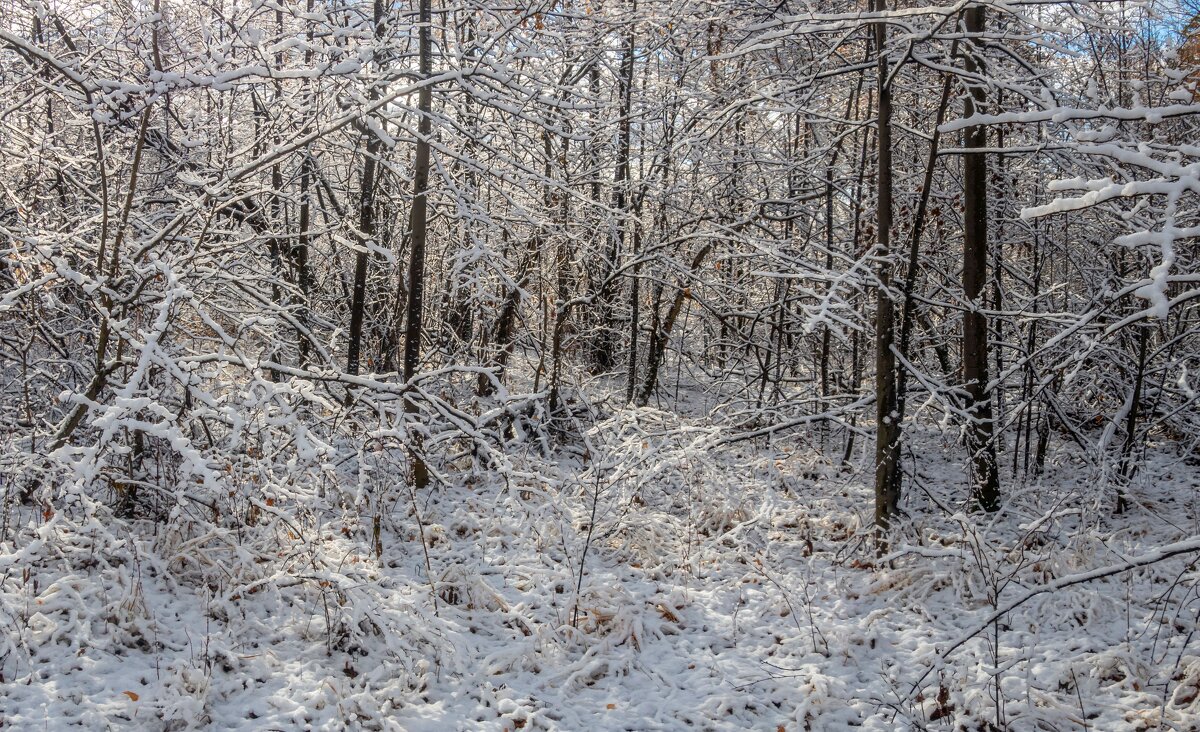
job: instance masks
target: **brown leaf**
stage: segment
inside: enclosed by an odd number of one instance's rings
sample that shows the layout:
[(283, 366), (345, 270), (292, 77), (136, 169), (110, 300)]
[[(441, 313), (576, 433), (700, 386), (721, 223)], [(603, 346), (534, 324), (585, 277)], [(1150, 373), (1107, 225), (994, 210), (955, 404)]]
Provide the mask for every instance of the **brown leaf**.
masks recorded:
[(139, 695), (132, 691), (127, 690), (122, 693), (127, 696), (131, 701), (137, 702), (139, 699)]
[(954, 705), (948, 705), (946, 706), (940, 706), (930, 714), (929, 719), (931, 721), (936, 721), (951, 716), (955, 709)]

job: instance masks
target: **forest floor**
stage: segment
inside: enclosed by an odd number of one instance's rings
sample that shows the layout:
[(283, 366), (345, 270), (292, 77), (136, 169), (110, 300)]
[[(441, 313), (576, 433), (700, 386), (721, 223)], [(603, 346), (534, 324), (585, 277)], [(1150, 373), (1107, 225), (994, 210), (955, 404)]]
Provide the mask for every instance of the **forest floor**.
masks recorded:
[(92, 501), (56, 512), (10, 507), (0, 550), (0, 727), (15, 729), (430, 730), (872, 730), (931, 729), (1095, 730), (1200, 729), (1200, 594), (1195, 552), (1036, 595), (994, 624), (985, 623), (993, 609), (1038, 588), (1200, 535), (1200, 468), (1167, 445), (1150, 455), (1132, 490), (1133, 509), (1115, 518), (1094, 484), (1094, 470), (1067, 446), (1053, 447), (1046, 475), (1023, 482), (1006, 475), (1007, 504), (995, 517), (967, 513), (961, 447), (932, 428), (911, 436), (917, 471), (905, 480), (906, 525), (883, 561), (869, 544), (871, 477), (860, 458), (846, 469), (820, 457), (818, 430), (712, 448), (713, 430), (663, 411), (622, 410), (590, 432), (588, 447), (547, 459), (533, 445), (504, 471), (473, 474), (419, 496), (395, 488), (377, 536), (365, 511), (267, 503), (241, 526), (203, 521), (182, 507), (163, 522), (117, 520)]

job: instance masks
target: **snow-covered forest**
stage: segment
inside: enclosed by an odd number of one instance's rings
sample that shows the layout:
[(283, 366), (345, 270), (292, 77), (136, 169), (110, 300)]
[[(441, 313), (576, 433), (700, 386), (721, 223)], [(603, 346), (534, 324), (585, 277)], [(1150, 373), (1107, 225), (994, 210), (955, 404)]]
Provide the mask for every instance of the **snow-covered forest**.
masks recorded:
[(468, 0), (0, 0), (0, 728), (19, 730), (1033, 730), (1200, 730), (1200, 3), (1195, 0), (551, 0), (531, 4)]

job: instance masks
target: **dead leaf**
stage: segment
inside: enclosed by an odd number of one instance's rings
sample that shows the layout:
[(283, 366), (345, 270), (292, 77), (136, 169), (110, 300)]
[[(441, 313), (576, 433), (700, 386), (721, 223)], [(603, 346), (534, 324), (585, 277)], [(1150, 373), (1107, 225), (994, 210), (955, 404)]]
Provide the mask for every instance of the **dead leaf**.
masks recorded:
[(127, 696), (131, 701), (136, 702), (139, 700), (139, 695), (132, 691), (124, 691), (123, 694)]
[(929, 717), (929, 721), (936, 721), (948, 717), (953, 714), (955, 708), (954, 705), (949, 705), (945, 706), (940, 706), (931, 713)]

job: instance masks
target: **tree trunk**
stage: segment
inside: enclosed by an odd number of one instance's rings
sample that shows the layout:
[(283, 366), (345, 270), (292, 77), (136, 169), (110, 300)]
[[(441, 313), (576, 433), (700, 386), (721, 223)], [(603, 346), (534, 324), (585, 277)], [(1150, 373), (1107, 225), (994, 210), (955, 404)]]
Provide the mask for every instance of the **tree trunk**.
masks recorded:
[[(963, 375), (967, 396), (966, 410), (972, 419), (967, 431), (967, 443), (971, 461), (971, 491), (973, 500), (985, 511), (996, 511), (1000, 505), (998, 473), (993, 430), (992, 407), (988, 390), (988, 339), (986, 318), (980, 309), (983, 305), (982, 294), (987, 275), (987, 154), (981, 150), (986, 144), (986, 128), (980, 124), (966, 128), (964, 135), (964, 149), (981, 151), (965, 153), (963, 178), (964, 210), (963, 279), (964, 297), (969, 306), (963, 317)], [(967, 74), (974, 76), (982, 72), (978, 56), (982, 46), (975, 39), (984, 30), (985, 8), (978, 6), (964, 10), (964, 24), (970, 47), (964, 61)], [(964, 101), (964, 115), (969, 118), (983, 108), (986, 98), (985, 87), (969, 79), (970, 90)]]
[[(896, 360), (894, 350), (894, 307), (890, 294), (892, 272), (890, 244), (892, 217), (891, 93), (888, 83), (889, 68), (886, 53), (886, 24), (878, 21), (873, 28), (877, 58), (877, 91), (878, 103), (877, 126), (878, 167), (877, 176), (877, 241), (876, 251), (878, 280), (876, 320), (876, 417), (877, 425), (875, 455), (875, 521), (880, 534), (888, 528), (897, 511), (900, 491), (899, 473), (900, 427), (897, 419)], [(873, 0), (873, 10), (878, 13), (887, 11), (887, 0)]]
[[(600, 279), (602, 283), (617, 266), (628, 223), (631, 198), (630, 191), (631, 124), (632, 94), (635, 45), (634, 33), (631, 27), (622, 54), (619, 76), (620, 116), (618, 131), (618, 157), (614, 178), (613, 207), (618, 218), (609, 238), (605, 276)], [(593, 364), (598, 374), (609, 371), (616, 365), (616, 332), (613, 322), (613, 295), (617, 288), (609, 286), (600, 294), (597, 304), (600, 314), (600, 321), (593, 353)]]
[[(419, 89), (418, 100), (419, 123), (415, 149), (413, 199), (409, 222), (410, 236), (410, 257), (408, 265), (408, 285), (403, 362), (403, 379), (410, 384), (416, 374), (420, 359), (422, 331), (422, 316), (424, 293), (424, 264), (427, 234), (428, 194), (430, 159), (432, 89), (426, 84)], [(432, 74), (431, 23), (431, 0), (420, 0), (418, 37), (420, 74), (423, 79), (428, 79)], [(417, 445), (411, 452), (413, 485), (417, 488), (424, 488), (428, 482), (428, 470)], [(417, 410), (416, 402), (410, 396), (405, 403), (406, 412), (414, 414)]]
[(1139, 426), (1142, 396), (1144, 386), (1149, 336), (1149, 327), (1144, 324), (1138, 324), (1138, 350), (1137, 365), (1134, 377), (1125, 427), (1126, 432), (1121, 451), (1121, 457), (1119, 469), (1119, 478), (1116, 494), (1116, 513), (1123, 513), (1129, 506), (1124, 486), (1133, 476), (1138, 466), (1137, 461), (1133, 459), (1134, 450), (1137, 444), (1136, 436)]
[[(351, 317), (349, 327), (346, 372), (352, 375), (358, 374), (360, 369), (362, 332), (366, 306), (366, 289), (370, 246), (375, 234), (375, 197), (377, 165), (382, 143), (378, 136), (364, 123), (363, 133), (367, 138), (361, 188), (359, 217), (360, 247), (356, 252), (351, 301)], [(374, 14), (375, 42), (380, 44), (384, 12), (383, 0), (374, 0)], [(373, 101), (379, 98), (380, 89), (373, 84), (368, 97)], [(380, 57), (377, 48), (373, 56), (378, 64)]]
[[(633, 402), (637, 373), (639, 338), (640, 298), (640, 266), (636, 265), (632, 268), (629, 301), (630, 311), (629, 344), (626, 382), (626, 403)], [(633, 227), (631, 257), (636, 258), (640, 255), (641, 245), (641, 224), (635, 220)]]

